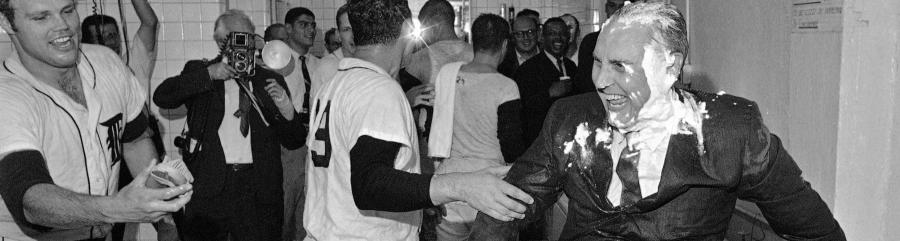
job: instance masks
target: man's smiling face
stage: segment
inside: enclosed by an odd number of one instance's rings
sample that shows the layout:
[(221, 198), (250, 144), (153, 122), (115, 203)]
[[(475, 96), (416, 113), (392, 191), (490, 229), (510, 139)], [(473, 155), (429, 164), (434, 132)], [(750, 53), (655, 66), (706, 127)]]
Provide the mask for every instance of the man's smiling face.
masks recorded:
[[(641, 110), (647, 102), (651, 95), (651, 90), (649, 82), (656, 81), (648, 79), (647, 71), (660, 72), (660, 69), (644, 69), (650, 66), (664, 69), (665, 65), (657, 63), (645, 64), (645, 58), (658, 55), (652, 46), (660, 46), (651, 40), (651, 28), (638, 23), (626, 24), (619, 22), (614, 22), (603, 28), (599, 36), (594, 54), (594, 63), (592, 75), (594, 83), (601, 97), (603, 104), (609, 115), (610, 124), (619, 128), (624, 129), (634, 125)], [(659, 62), (661, 58), (655, 58), (649, 62)]]

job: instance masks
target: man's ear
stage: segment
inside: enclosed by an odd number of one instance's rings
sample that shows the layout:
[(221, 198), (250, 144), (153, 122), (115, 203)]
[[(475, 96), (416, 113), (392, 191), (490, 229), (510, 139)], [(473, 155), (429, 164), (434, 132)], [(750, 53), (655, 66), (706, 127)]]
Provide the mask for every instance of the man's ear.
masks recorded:
[(1, 27), (3, 31), (10, 34), (15, 34), (16, 32), (15, 28), (13, 26), (11, 21), (6, 18), (6, 15), (2, 14), (0, 14), (0, 29)]
[(684, 61), (684, 54), (683, 54), (679, 52), (672, 52), (666, 55), (667, 65), (667, 71), (668, 73), (676, 76), (681, 74), (682, 69)]

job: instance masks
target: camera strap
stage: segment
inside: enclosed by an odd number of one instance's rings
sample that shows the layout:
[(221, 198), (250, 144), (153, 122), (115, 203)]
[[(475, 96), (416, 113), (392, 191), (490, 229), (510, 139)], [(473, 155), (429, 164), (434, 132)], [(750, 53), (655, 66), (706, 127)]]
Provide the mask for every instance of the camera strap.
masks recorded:
[(240, 89), (242, 93), (246, 95), (252, 106), (257, 112), (260, 116), (261, 121), (262, 120), (266, 127), (270, 126), (269, 122), (268, 122), (263, 114), (262, 110), (258, 103), (257, 99), (248, 85), (250, 82), (247, 77), (240, 77), (235, 80)]

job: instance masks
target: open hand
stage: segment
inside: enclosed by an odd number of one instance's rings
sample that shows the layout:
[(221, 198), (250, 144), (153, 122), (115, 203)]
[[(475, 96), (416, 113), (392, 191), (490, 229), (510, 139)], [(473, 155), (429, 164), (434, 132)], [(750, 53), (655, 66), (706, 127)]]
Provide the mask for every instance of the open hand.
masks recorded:
[(280, 85), (279, 85), (275, 79), (267, 79), (265, 89), (276, 105), (283, 116), (288, 120), (293, 120), (295, 112), (290, 98), (284, 88)]
[(440, 175), (436, 178), (443, 179), (438, 183), (445, 183), (450, 186), (451, 199), (460, 201), (464, 201), (474, 208), (496, 219), (503, 221), (511, 221), (514, 219), (521, 219), (525, 217), (526, 207), (518, 201), (528, 204), (535, 202), (531, 196), (501, 179), (508, 171), (510, 166), (486, 168), (476, 172), (460, 173), (452, 173)]

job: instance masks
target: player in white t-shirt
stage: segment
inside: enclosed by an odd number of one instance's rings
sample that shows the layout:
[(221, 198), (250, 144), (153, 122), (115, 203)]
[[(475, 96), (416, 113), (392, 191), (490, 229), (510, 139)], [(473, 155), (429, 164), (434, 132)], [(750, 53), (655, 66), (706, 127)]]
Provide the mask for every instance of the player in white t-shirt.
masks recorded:
[[(8, 34), (16, 51), (4, 62), (0, 74), (0, 111), (5, 115), (0, 120), (0, 195), (4, 199), (0, 211), (0, 236), (4, 239), (27, 240), (35, 239), (74, 240), (102, 238), (107, 235), (112, 223), (156, 221), (169, 212), (177, 211), (190, 200), (191, 185), (160, 189), (149, 189), (145, 185), (155, 158), (150, 155), (139, 158), (125, 158), (136, 149), (152, 149), (152, 144), (147, 136), (147, 122), (141, 111), (146, 97), (136, 78), (115, 53), (104, 47), (80, 44), (79, 18), (74, 0), (15, 0), (0, 2), (3, 15), (0, 25)], [(123, 161), (134, 170), (143, 170), (132, 183), (117, 192), (118, 171)]]
[[(453, 107), (452, 138), (449, 157), (440, 162), (436, 170), (437, 174), (472, 171), (490, 167), (504, 166), (512, 162), (525, 151), (520, 120), (521, 104), (519, 100), (519, 92), (515, 82), (497, 71), (497, 67), (504, 58), (509, 37), (509, 24), (502, 17), (491, 14), (483, 14), (474, 21), (471, 27), (474, 53), (474, 60), (461, 66), (455, 78), (455, 95)], [(436, 228), (437, 239), (441, 241), (456, 240), (465, 240), (478, 212), (465, 202), (452, 202), (444, 205), (446, 212)]]
[(533, 199), (500, 179), (509, 168), (493, 168), (476, 172), (435, 175), (420, 175), (416, 133), (409, 105), (399, 84), (393, 78), (398, 72), (402, 56), (408, 52), (408, 39), (400, 37), (409, 31), (410, 12), (406, 1), (353, 0), (348, 3), (348, 11), (357, 46), (355, 57), (341, 60), (337, 75), (317, 92), (311, 104), (311, 131), (307, 141), (310, 145), (307, 162), (307, 195), (303, 224), (308, 233), (307, 240), (417, 240), (422, 215), (420, 209), (453, 201), (466, 201), (477, 209), (503, 220), (523, 217), (524, 206), (518, 202), (532, 203)]

